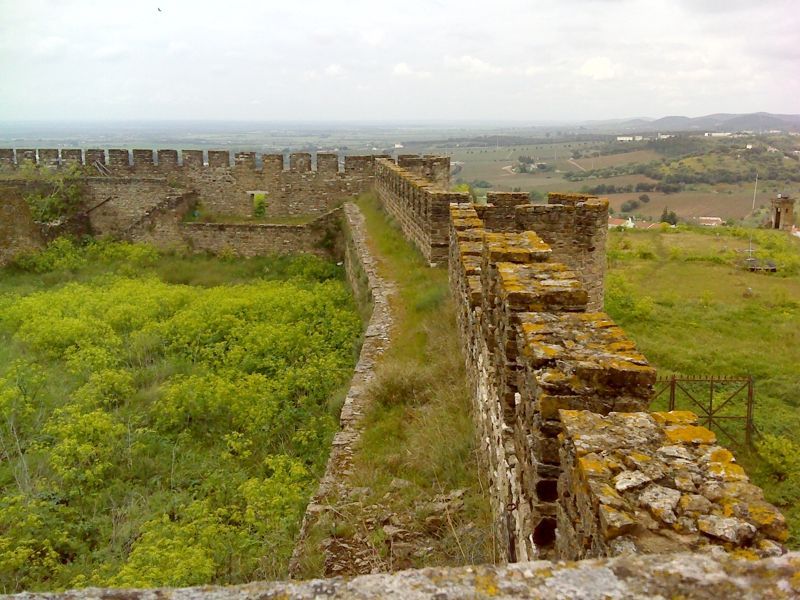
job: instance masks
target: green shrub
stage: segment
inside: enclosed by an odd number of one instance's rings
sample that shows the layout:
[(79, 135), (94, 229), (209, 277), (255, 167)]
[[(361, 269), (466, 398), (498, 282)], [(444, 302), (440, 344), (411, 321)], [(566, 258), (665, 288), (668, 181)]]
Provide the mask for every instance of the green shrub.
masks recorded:
[[(0, 465), (0, 592), (100, 585), (183, 585), (240, 582), (284, 576), (304, 507), (324, 464), (336, 424), (329, 405), (351, 376), (362, 324), (338, 267), (311, 256), (218, 260), (200, 256), (161, 256), (149, 246), (111, 242), (58, 239), (38, 254), (23, 257), (14, 269), (6, 269), (0, 301), (0, 339), (6, 360), (0, 367), (0, 447), (8, 449)], [(168, 283), (156, 274), (188, 273), (186, 284)]]

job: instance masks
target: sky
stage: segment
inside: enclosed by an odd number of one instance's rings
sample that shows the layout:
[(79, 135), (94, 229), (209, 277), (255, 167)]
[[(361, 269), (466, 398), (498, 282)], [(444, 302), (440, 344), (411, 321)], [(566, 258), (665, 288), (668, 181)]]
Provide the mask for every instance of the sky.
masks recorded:
[(338, 0), (182, 1), (0, 0), (0, 121), (39, 120), (195, 119), (293, 121), (457, 120), (542, 122), (749, 112), (800, 113), (800, 8), (795, 0), (458, 0)]

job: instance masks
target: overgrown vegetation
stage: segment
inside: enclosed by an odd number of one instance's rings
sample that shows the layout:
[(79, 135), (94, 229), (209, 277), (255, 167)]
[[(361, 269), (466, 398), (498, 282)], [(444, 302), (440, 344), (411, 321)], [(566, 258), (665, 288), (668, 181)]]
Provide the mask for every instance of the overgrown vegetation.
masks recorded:
[[(767, 498), (783, 510), (789, 521), (791, 533), (790, 546), (800, 547), (800, 470), (798, 436), (800, 424), (800, 243), (783, 232), (733, 228), (695, 229), (682, 227), (651, 231), (610, 232), (606, 309), (636, 342), (660, 374), (754, 376), (756, 394), (755, 422), (761, 435), (757, 436), (757, 452), (733, 448), (755, 482), (764, 488)], [(736, 265), (749, 246), (751, 233), (757, 256), (773, 259), (780, 266), (777, 274), (752, 273)], [(744, 415), (743, 399), (732, 411)], [(731, 422), (729, 430), (742, 429)], [(663, 398), (657, 407), (664, 408)], [(724, 436), (721, 443), (730, 444)]]
[[(352, 485), (369, 490), (362, 503), (380, 505), (384, 514), (395, 515), (393, 522), (404, 523), (403, 527), (430, 536), (408, 564), (399, 563), (401, 567), (490, 563), (494, 559), (490, 509), (485, 488), (488, 484), (477, 461), (474, 427), (470, 411), (464, 363), (459, 345), (453, 302), (449, 292), (446, 269), (431, 269), (377, 204), (373, 195), (360, 198), (359, 204), (366, 217), (370, 239), (385, 278), (398, 284), (398, 293), (392, 302), (397, 319), (390, 347), (379, 365), (376, 381), (370, 390), (372, 405), (356, 456)], [(322, 519), (311, 533), (313, 539), (332, 534), (345, 539), (368, 529), (362, 513), (356, 510), (349, 514), (338, 514), (335, 519)], [(432, 532), (428, 519), (433, 514), (423, 506), (438, 496), (454, 490), (464, 490), (462, 510), (449, 512), (441, 506), (435, 516), (440, 527)], [(391, 564), (392, 548), (379, 526), (371, 534), (372, 549), (377, 557)], [(321, 575), (322, 556), (305, 556), (304, 576)]]
[(102, 242), (81, 245), (60, 239), (39, 254), (26, 256), (0, 274), (0, 591), (7, 592), (88, 586), (145, 586), (232, 583), (283, 576), (306, 502), (325, 463), (338, 416), (337, 390), (349, 380), (362, 325), (339, 267), (308, 256), (251, 259), (163, 256), (149, 246)]
[(29, 206), (34, 220), (42, 222), (51, 222), (63, 220), (75, 214), (83, 204), (83, 185), (81, 179), (82, 175), (78, 166), (74, 165), (62, 169), (56, 170), (40, 167), (28, 161), (19, 168), (19, 176), (26, 181), (31, 189), (25, 193), (24, 198)]

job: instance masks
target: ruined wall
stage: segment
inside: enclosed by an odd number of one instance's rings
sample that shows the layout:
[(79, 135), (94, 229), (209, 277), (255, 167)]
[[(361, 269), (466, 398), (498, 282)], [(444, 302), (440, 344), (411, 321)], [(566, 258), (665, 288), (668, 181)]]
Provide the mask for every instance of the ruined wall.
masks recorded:
[(259, 168), (254, 152), (238, 152), (232, 157), (229, 151), (170, 150), (120, 149), (61, 149), (19, 150), (0, 149), (0, 171), (12, 171), (26, 161), (57, 168), (76, 165), (87, 174), (92, 207), (111, 198), (94, 217), (101, 232), (114, 233), (125, 228), (142, 213), (163, 201), (166, 196), (177, 191), (194, 191), (197, 195), (197, 201), (207, 213), (246, 217), (253, 215), (253, 192), (265, 193), (265, 216), (277, 218), (304, 215), (322, 215), (341, 203), (343, 199), (357, 195), (371, 189), (374, 176), (374, 158), (370, 156), (345, 156), (341, 166), (338, 155), (320, 153), (316, 154), (316, 169), (311, 155), (307, 153), (291, 154), (287, 163), (282, 154), (263, 154)]
[(330, 258), (338, 255), (340, 231), (339, 222), (341, 215), (341, 209), (335, 209), (308, 224), (296, 225), (249, 223), (178, 223), (178, 229), (181, 240), (193, 251), (216, 254), (229, 252), (245, 257), (273, 254), (309, 253), (325, 258)]
[(794, 224), (794, 200), (779, 193), (778, 197), (771, 200), (771, 216), (770, 227), (773, 229), (779, 229), (791, 232)]
[(97, 235), (120, 235), (177, 191), (167, 186), (163, 179), (153, 178), (89, 177), (87, 181), (87, 190), (86, 199), (87, 211), (93, 232)]
[[(622, 330), (603, 312), (586, 312), (590, 296), (578, 273), (557, 261), (556, 252), (533, 231), (488, 231), (472, 204), (451, 205), (450, 283), (459, 308), (458, 321), (474, 393), (474, 409), (483, 456), (488, 467), (495, 526), (506, 561), (555, 556), (571, 560), (626, 552), (664, 552), (712, 546), (747, 549), (757, 556), (782, 551), (779, 542), (785, 538), (785, 525), (777, 510), (765, 503), (726, 450), (713, 446), (713, 433), (681, 420), (689, 418), (676, 413), (651, 417), (641, 412), (621, 418), (618, 413), (646, 410), (652, 395), (656, 374)], [(635, 530), (642, 542), (610, 544), (609, 539)], [(625, 420), (618, 437), (604, 437), (615, 418)], [(703, 498), (703, 485), (716, 478), (732, 485), (711, 487)], [(747, 525), (726, 519), (735, 515), (743, 519), (752, 506), (752, 517)], [(628, 506), (620, 491), (637, 488)], [(668, 422), (656, 436), (658, 418)], [(727, 533), (728, 526), (743, 532), (738, 536)], [(603, 459), (590, 453), (609, 452)], [(659, 450), (668, 458), (657, 462)], [(615, 415), (605, 421), (598, 415)]]
[[(450, 202), (464, 202), (468, 200), (468, 194), (449, 192), (445, 189), (440, 189), (436, 183), (422, 174), (422, 167), (415, 173), (387, 159), (376, 159), (374, 188), (384, 208), (399, 224), (404, 234), (421, 252), (427, 261), (433, 265), (446, 263), (448, 255), (449, 207)], [(449, 159), (448, 161), (448, 180), (449, 178)]]
[(40, 248), (43, 244), (42, 234), (32, 218), (28, 205), (23, 198), (21, 191), (14, 185), (0, 185), (0, 266), (7, 264), (17, 255)]

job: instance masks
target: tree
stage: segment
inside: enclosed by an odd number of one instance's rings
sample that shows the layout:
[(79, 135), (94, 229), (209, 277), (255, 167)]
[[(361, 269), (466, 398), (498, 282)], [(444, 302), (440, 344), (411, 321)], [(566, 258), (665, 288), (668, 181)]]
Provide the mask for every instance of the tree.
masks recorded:
[(648, 203), (650, 200), (650, 198), (648, 194), (641, 194), (639, 197), (639, 201), (643, 203)]
[(660, 222), (668, 223), (672, 225), (676, 225), (678, 221), (678, 217), (674, 211), (669, 211), (667, 206), (663, 210), (660, 218)]
[(633, 199), (627, 201), (622, 204), (620, 208), (622, 212), (629, 212), (637, 209), (640, 205), (638, 201)]

